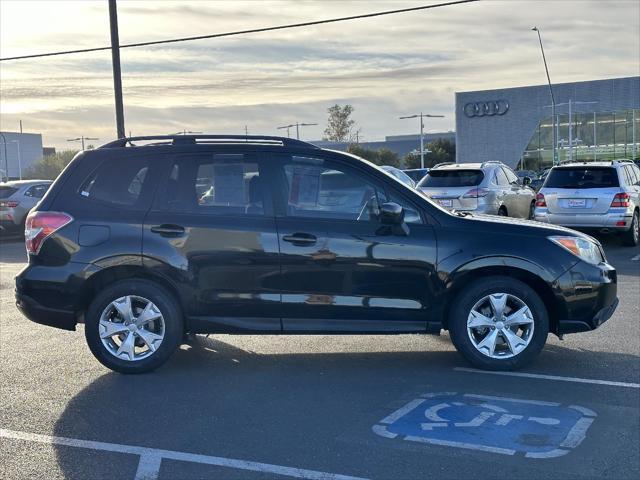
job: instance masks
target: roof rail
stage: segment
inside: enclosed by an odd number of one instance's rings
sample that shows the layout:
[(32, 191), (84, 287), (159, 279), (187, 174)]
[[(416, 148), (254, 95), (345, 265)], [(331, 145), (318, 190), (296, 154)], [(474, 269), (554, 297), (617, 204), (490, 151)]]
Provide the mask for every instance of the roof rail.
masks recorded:
[(503, 162), (495, 160), (489, 160), (491, 161), (486, 161), (482, 162), (481, 167), (483, 167), (487, 164), (503, 164)]
[[(271, 144), (280, 144), (287, 147), (301, 147), (318, 149), (319, 147), (310, 143), (291, 138), (272, 136), (250, 135), (154, 135), (150, 136), (143, 136), (127, 137), (115, 140), (102, 145), (97, 148), (120, 148), (128, 146), (137, 146), (132, 142), (141, 141), (149, 141), (158, 140), (154, 145), (165, 145), (170, 142), (173, 145), (191, 145), (199, 143), (234, 143)], [(197, 141), (202, 139), (202, 142)]]

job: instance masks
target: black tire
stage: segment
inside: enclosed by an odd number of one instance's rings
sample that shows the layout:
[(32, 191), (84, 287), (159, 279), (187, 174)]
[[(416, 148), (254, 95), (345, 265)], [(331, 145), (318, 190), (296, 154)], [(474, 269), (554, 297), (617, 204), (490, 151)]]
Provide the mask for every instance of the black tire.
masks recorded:
[(621, 236), (622, 244), (625, 246), (638, 246), (639, 242), (640, 234), (640, 214), (638, 210), (635, 210), (632, 219), (631, 228), (627, 231), (622, 233)]
[[(183, 336), (183, 323), (181, 310), (175, 298), (163, 287), (153, 282), (140, 279), (131, 279), (116, 282), (103, 289), (92, 301), (85, 315), (85, 335), (87, 343), (91, 351), (98, 361), (111, 370), (127, 374), (134, 374), (150, 372), (165, 363), (181, 343)], [(109, 304), (116, 299), (129, 295), (135, 295), (149, 300), (155, 304), (160, 311), (164, 319), (164, 337), (160, 345), (155, 352), (144, 358), (135, 361), (131, 361), (118, 358), (105, 347), (100, 338), (99, 327), (100, 317)]]
[[(549, 330), (549, 320), (547, 310), (542, 300), (534, 290), (524, 283), (514, 278), (502, 276), (483, 277), (463, 291), (455, 298), (449, 317), (449, 329), (452, 342), (460, 354), (475, 367), (488, 370), (513, 370), (521, 368), (529, 363), (539, 354), (546, 342)], [(475, 304), (486, 296), (493, 293), (505, 293), (515, 296), (528, 306), (534, 318), (533, 332), (530, 342), (525, 348), (514, 356), (507, 358), (492, 358), (479, 351), (473, 343), (467, 330), (467, 320), (470, 313)]]
[(498, 216), (501, 216), (508, 217), (508, 212), (506, 208), (507, 207), (501, 206), (498, 211)]
[(530, 220), (534, 220), (535, 218), (535, 201), (531, 202), (530, 206), (528, 219)]

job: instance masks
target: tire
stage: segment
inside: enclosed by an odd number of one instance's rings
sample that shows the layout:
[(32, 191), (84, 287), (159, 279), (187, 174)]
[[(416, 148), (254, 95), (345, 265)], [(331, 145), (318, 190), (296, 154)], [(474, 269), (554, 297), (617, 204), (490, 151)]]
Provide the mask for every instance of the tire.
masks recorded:
[(501, 206), (498, 211), (498, 216), (501, 216), (508, 217), (508, 213), (506, 207), (502, 206)]
[(535, 218), (535, 201), (533, 202), (531, 202), (529, 212), (528, 220), (534, 220)]
[(631, 226), (629, 230), (621, 234), (622, 244), (626, 246), (638, 246), (639, 242), (640, 232), (640, 214), (638, 210), (635, 210), (633, 215), (632, 220)]
[[(175, 298), (161, 286), (153, 282), (139, 279), (117, 281), (103, 289), (92, 301), (85, 315), (85, 335), (88, 346), (98, 361), (111, 370), (127, 374), (134, 374), (150, 372), (165, 363), (180, 344), (183, 337), (183, 323), (181, 310)], [(141, 327), (136, 326), (124, 327), (125, 323), (137, 323), (137, 319), (143, 320), (142, 310), (145, 302), (153, 304), (149, 308), (150, 313), (147, 318), (155, 318)], [(124, 321), (124, 317), (114, 305), (114, 301), (119, 300), (118, 304), (124, 311), (126, 303), (121, 301), (129, 297), (129, 311), (133, 312), (132, 320)], [(100, 335), (101, 331), (106, 332), (104, 324), (123, 331), (103, 340)], [(113, 351), (122, 346), (131, 334), (132, 341), (126, 345), (134, 345), (129, 349), (125, 349), (118, 357)], [(147, 344), (142, 338), (152, 339)], [(136, 348), (143, 353), (136, 353)]]
[[(528, 364), (540, 353), (546, 341), (549, 330), (549, 320), (547, 310), (541, 298), (531, 287), (514, 278), (502, 276), (493, 276), (479, 279), (455, 298), (449, 318), (449, 329), (452, 342), (460, 354), (475, 367), (488, 370), (516, 370)], [(512, 321), (522, 322), (514, 333), (515, 324), (511, 328), (511, 333), (518, 337), (518, 341), (508, 333), (502, 333), (508, 328), (502, 321), (489, 323), (487, 327), (472, 328), (473, 336), (468, 329), (468, 321), (472, 318), (474, 322), (484, 323), (486, 318), (492, 320), (493, 308), (490, 300), (483, 301), (493, 293), (498, 300), (506, 299), (505, 317), (498, 317), (504, 319), (524, 306), (528, 307), (530, 315), (513, 317)], [(497, 339), (493, 355), (482, 345), (482, 341), (492, 335)], [(476, 307), (476, 313), (484, 312), (486, 317), (471, 315), (471, 310)], [(513, 351), (509, 346), (513, 344), (517, 347)], [(507, 335), (511, 339), (511, 343), (506, 341)], [(526, 336), (525, 329), (529, 332)]]

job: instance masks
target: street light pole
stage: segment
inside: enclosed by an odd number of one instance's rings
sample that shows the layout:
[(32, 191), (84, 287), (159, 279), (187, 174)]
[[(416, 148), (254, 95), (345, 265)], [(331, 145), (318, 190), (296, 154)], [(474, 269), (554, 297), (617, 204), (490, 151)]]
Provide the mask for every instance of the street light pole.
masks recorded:
[(537, 32), (538, 37), (547, 78), (551, 98), (552, 108), (552, 121), (553, 163), (554, 167), (558, 163), (557, 140), (557, 132), (555, 126), (556, 119), (555, 104), (555, 99), (547, 63), (542, 41), (540, 31), (535, 25), (532, 30)]
[(83, 136), (79, 137), (71, 139), (67, 139), (68, 142), (73, 142), (80, 141), (81, 143), (82, 151), (86, 150), (85, 149), (85, 140), (99, 140), (99, 138), (95, 137), (86, 137)]
[(297, 123), (293, 124), (277, 127), (277, 129), (286, 129), (287, 131), (287, 137), (290, 138), (289, 132), (290, 132), (289, 128), (296, 127), (296, 137), (299, 141), (300, 138), (299, 127), (310, 126), (315, 126), (319, 124), (315, 123), (305, 123), (295, 122)]
[(6, 180), (4, 181), (9, 181), (8, 160), (7, 148), (5, 135), (1, 132), (0, 131), (0, 136), (2, 136), (4, 148), (5, 166), (5, 174)]
[(419, 114), (399, 117), (399, 119), (405, 119), (420, 118), (420, 150), (421, 168), (424, 169), (424, 124), (423, 117), (432, 118), (443, 118), (445, 115), (441, 115), (423, 114), (422, 112)]
[(117, 15), (117, 7), (116, 0), (109, 0), (110, 36), (111, 34), (112, 65), (114, 82), (115, 105), (116, 113), (117, 138), (126, 138), (125, 130), (123, 108), (122, 87), (119, 42), (118, 24)]

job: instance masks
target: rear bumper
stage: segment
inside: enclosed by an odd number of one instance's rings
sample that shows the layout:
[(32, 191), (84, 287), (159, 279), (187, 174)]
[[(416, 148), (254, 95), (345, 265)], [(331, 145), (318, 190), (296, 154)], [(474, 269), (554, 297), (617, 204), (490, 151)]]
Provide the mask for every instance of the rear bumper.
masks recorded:
[[(582, 213), (578, 214), (562, 213), (563, 214), (549, 213), (547, 209), (536, 208), (534, 215), (536, 221), (574, 228), (579, 228), (601, 230), (628, 231), (631, 226), (633, 212), (628, 212), (624, 209), (619, 212), (612, 212), (601, 214), (586, 214)], [(624, 225), (620, 225), (619, 222), (624, 222)]]
[(573, 267), (554, 282), (557, 297), (563, 308), (560, 309), (562, 313), (556, 324), (556, 333), (560, 335), (570, 333), (574, 333), (595, 330), (612, 317), (618, 305), (617, 290), (617, 274), (614, 268), (604, 262), (596, 266), (580, 261)]
[(16, 292), (16, 305), (20, 312), (30, 320), (36, 323), (66, 330), (70, 330), (74, 331), (77, 323), (76, 317), (73, 311), (55, 309), (50, 307), (45, 307), (29, 296)]

